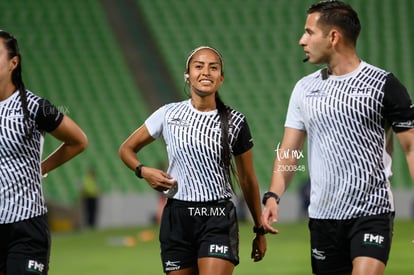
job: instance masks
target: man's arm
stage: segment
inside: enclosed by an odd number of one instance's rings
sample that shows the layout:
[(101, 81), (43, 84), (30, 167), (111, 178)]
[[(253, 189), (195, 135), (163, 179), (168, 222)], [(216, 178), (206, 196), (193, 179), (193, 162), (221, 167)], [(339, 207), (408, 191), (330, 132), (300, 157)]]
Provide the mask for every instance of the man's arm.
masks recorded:
[[(276, 155), (274, 163), (272, 176), (269, 191), (274, 193), (281, 197), (290, 183), (294, 175), (295, 171), (289, 171), (292, 169), (284, 169), (284, 167), (288, 167), (291, 165), (297, 165), (298, 163), (297, 153), (302, 151), (306, 135), (306, 131), (289, 128), (285, 128), (285, 131), (281, 146), (276, 151)], [(262, 217), (262, 222), (265, 228), (269, 232), (275, 234), (279, 232), (271, 226), (271, 223), (276, 222), (278, 218), (278, 204), (275, 198), (270, 197), (266, 202)]]
[(397, 137), (402, 149), (405, 154), (408, 166), (413, 182), (414, 184), (414, 128), (409, 130), (400, 132), (396, 134)]
[[(403, 151), (404, 151), (406, 157), (407, 163), (413, 183), (414, 183), (414, 129), (410, 129), (410, 130), (400, 132), (396, 134), (396, 135), (401, 146)], [(413, 235), (412, 241), (414, 244), (414, 237)]]

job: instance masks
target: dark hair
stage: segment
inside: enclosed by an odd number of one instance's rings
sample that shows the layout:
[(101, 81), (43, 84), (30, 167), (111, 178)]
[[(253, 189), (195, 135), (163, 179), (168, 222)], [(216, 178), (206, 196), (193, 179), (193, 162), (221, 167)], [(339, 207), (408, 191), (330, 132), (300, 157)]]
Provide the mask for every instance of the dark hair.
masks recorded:
[(12, 82), (16, 88), (19, 92), (19, 94), (23, 110), (25, 129), (26, 138), (31, 139), (33, 133), (33, 129), (30, 125), (28, 106), (27, 99), (26, 89), (22, 77), (22, 64), (21, 66), (22, 58), (19, 49), (18, 43), (15, 37), (3, 30), (0, 30), (0, 38), (3, 39), (6, 48), (8, 52), (8, 58), (10, 59), (16, 56), (18, 57), (18, 63), (16, 67), (12, 73)]
[[(219, 95), (216, 91), (215, 98), (218, 113), (220, 118), (220, 123), (222, 135), (221, 136), (221, 143), (222, 147), (220, 164), (224, 169), (226, 177), (230, 184), (233, 189), (233, 185), (232, 176), (236, 174), (232, 160), (232, 153), (230, 143), (229, 132), (231, 116), (231, 108), (223, 103)], [(216, 53), (219, 58), (221, 67), (221, 74), (224, 75), (224, 64), (222, 56), (219, 51), (214, 48), (207, 46), (200, 46), (190, 52), (187, 58), (186, 63), (186, 68), (185, 73), (189, 73), (189, 65), (194, 54), (199, 51), (205, 49), (211, 50)]]
[(344, 33), (345, 39), (352, 43), (355, 47), (358, 36), (361, 30), (361, 26), (360, 21), (356, 12), (350, 5), (340, 1), (332, 0), (334, 1), (322, 1), (312, 5), (307, 11), (307, 14), (318, 12), (321, 14), (318, 23), (322, 24), (328, 28), (333, 27), (337, 27)]

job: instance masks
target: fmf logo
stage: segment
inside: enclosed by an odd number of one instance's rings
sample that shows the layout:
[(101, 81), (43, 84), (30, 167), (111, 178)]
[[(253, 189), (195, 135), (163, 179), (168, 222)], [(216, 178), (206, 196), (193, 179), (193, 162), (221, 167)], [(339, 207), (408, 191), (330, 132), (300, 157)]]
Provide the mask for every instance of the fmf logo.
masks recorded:
[(36, 261), (34, 260), (29, 260), (28, 263), (27, 267), (27, 271), (34, 272), (41, 274), (43, 273), (44, 269), (44, 264)]
[(374, 235), (369, 233), (365, 233), (364, 236), (364, 244), (368, 244), (373, 245), (382, 246), (384, 241), (384, 237), (381, 235)]
[(227, 255), (229, 249), (228, 246), (222, 245), (212, 244), (210, 245), (209, 254), (212, 255)]

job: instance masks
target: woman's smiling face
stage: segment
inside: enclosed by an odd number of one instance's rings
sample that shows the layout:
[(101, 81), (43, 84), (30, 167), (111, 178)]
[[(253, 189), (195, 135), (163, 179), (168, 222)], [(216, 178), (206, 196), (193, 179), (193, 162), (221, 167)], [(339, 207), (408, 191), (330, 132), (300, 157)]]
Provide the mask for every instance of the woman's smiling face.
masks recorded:
[(224, 76), (222, 73), (222, 63), (221, 59), (217, 54), (217, 53), (210, 49), (205, 48), (198, 51), (192, 56), (189, 64), (188, 71), (189, 76), (188, 80), (191, 86), (191, 91), (198, 95), (202, 97), (210, 95), (216, 93), (222, 84), (224, 80)]

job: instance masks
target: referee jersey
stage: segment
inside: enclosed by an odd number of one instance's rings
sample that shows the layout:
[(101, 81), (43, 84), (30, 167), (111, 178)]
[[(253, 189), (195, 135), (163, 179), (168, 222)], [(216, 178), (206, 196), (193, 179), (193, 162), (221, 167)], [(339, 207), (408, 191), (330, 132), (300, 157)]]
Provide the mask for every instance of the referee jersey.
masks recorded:
[(17, 90), (8, 98), (0, 102), (0, 224), (12, 223), (35, 217), (46, 213), (47, 212), (42, 192), (41, 181), (41, 158), (44, 138), (43, 135), (45, 131), (52, 131), (59, 125), (63, 118), (63, 114), (46, 100), (27, 91), (27, 97), (29, 116), (29, 124), (33, 129), (33, 134), (31, 139), (27, 139), (25, 131), (25, 122), (19, 93)]
[[(175, 199), (186, 201), (204, 202), (231, 198), (232, 194), (231, 187), (225, 175), (225, 171), (221, 165), (221, 131), (219, 114), (217, 110), (206, 112), (199, 111), (193, 107), (190, 99), (180, 102), (167, 104), (155, 111), (145, 122), (151, 136), (155, 138), (163, 137), (166, 145), (169, 162), (168, 172), (178, 183), (178, 192), (174, 195)], [(249, 150), (253, 145), (250, 131), (244, 115), (232, 109), (229, 125), (229, 140), (233, 155), (239, 155)]]
[(387, 152), (387, 133), (392, 129), (396, 132), (407, 130), (414, 127), (414, 109), (406, 89), (392, 74), (362, 61), (360, 65), (354, 72), (345, 75), (324, 77), (321, 70), (302, 78), (296, 85), (291, 96), (285, 126), (306, 131), (308, 136), (308, 160), (312, 189), (309, 210), (309, 217), (319, 219), (348, 219), (363, 216), (379, 214), (394, 211), (393, 199), (390, 187), (389, 179), (391, 175), (391, 152)]

